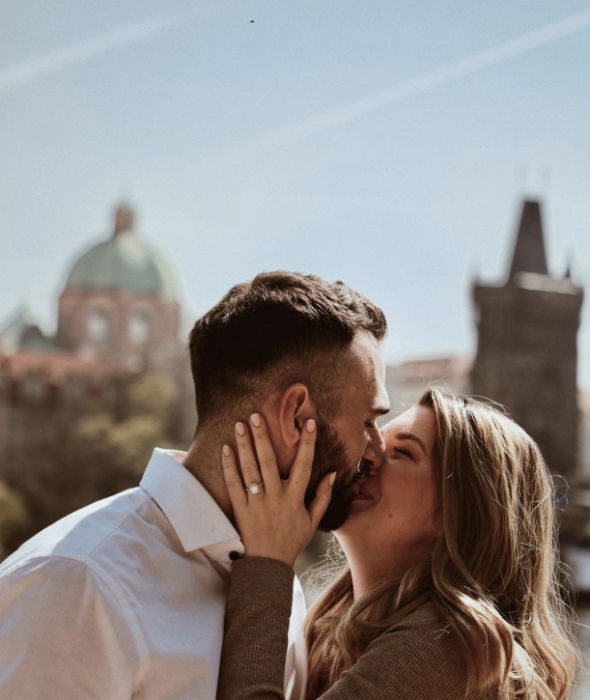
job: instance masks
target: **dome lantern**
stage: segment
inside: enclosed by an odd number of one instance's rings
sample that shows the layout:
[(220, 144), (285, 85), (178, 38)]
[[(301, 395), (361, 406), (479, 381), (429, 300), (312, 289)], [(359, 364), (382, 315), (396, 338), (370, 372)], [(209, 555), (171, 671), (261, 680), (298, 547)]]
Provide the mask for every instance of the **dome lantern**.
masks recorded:
[(135, 223), (135, 213), (131, 206), (126, 202), (122, 202), (115, 208), (113, 238), (124, 232), (133, 232)]

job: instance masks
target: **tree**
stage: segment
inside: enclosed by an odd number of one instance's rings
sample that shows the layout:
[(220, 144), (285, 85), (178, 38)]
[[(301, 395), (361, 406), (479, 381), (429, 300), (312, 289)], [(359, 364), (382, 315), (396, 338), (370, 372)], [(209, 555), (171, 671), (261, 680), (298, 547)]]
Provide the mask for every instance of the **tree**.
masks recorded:
[(154, 446), (180, 448), (176, 429), (179, 397), (175, 385), (167, 376), (147, 373), (123, 388), (118, 415), (103, 409), (93, 408), (77, 416), (71, 411), (38, 411), (26, 417), (26, 446), (16, 451), (4, 470), (7, 487), (17, 500), (12, 499), (7, 522), (17, 522), (19, 502), (29, 515), (23, 526), (7, 539), (0, 529), (0, 539), (7, 551), (51, 523), (78, 508), (138, 484)]
[(14, 490), (10, 488), (2, 481), (0, 481), (0, 560), (14, 548), (14, 544), (19, 540), (21, 533), (25, 531), (29, 520), (28, 514), (23, 499)]

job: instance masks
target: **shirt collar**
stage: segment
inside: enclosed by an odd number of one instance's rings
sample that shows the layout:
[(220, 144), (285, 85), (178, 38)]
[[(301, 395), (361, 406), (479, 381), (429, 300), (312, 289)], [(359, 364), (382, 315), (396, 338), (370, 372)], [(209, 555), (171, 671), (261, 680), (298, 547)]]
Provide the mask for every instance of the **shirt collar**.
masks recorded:
[(228, 543), (220, 550), (234, 549), (240, 553), (244, 551), (237, 532), (221, 509), (209, 493), (195, 477), (166, 450), (155, 448), (139, 485), (153, 498), (173, 527), (185, 551), (188, 552), (223, 543)]

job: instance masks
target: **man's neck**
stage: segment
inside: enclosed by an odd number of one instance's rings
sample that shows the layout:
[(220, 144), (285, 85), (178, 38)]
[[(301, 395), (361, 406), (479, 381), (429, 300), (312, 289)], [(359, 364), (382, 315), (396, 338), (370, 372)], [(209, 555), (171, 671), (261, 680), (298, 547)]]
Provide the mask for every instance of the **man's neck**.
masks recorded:
[(221, 460), (221, 452), (223, 445), (229, 441), (224, 430), (203, 430), (196, 435), (182, 463), (199, 481), (209, 493), (229, 519), (233, 522), (233, 514), (231, 504), (225, 483), (223, 478)]

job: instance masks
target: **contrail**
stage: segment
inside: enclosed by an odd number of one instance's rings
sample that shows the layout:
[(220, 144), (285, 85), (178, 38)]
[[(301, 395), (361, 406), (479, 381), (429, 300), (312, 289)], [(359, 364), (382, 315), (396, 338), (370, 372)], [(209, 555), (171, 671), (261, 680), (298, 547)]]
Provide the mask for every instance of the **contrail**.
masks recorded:
[(508, 60), (542, 46), (550, 44), (584, 29), (590, 26), (590, 11), (585, 11), (565, 18), (509, 40), (497, 46), (483, 50), (418, 77), (382, 90), (329, 111), (314, 115), (300, 122), (269, 132), (262, 140), (273, 145), (303, 138), (329, 130), (346, 123), (351, 122), (386, 106), (402, 102), (406, 100)]
[(184, 20), (191, 19), (224, 9), (231, 2), (217, 2), (158, 18), (133, 23), (43, 54), (39, 55), (5, 68), (0, 68), (0, 93), (20, 86), (34, 79), (72, 65), (81, 63), (95, 56), (123, 46), (131, 44), (154, 35)]

